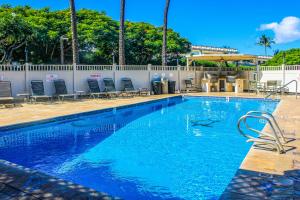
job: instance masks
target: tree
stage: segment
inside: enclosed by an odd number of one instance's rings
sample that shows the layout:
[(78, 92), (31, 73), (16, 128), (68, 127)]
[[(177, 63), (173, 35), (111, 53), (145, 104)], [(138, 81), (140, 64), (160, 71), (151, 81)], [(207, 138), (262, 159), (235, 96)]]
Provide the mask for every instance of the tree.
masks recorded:
[(121, 0), (120, 3), (120, 19), (119, 36), (119, 65), (125, 65), (125, 37), (124, 33), (125, 15), (125, 0)]
[(32, 35), (32, 28), (20, 17), (17, 14), (13, 13), (6, 13), (6, 15), (0, 15), (0, 63), (10, 63), (12, 62), (14, 53), (21, 48), (31, 39)]
[(77, 24), (76, 11), (75, 7), (75, 3), (74, 0), (69, 0), (70, 4), (71, 23), (72, 41), (73, 63), (74, 64), (79, 64), (79, 60), (78, 43)]
[(267, 36), (264, 34), (259, 38), (258, 44), (257, 42), (257, 45), (262, 46), (265, 48), (265, 54), (267, 57), (267, 48), (271, 48), (271, 45), (274, 44), (275, 44), (275, 42), (272, 38)]
[(271, 59), (267, 61), (264, 65), (269, 66), (277, 66), (282, 65), (284, 60), (286, 65), (299, 65), (300, 63), (300, 48), (294, 48), (296, 49), (292, 49), (285, 51), (280, 51)]
[(274, 55), (274, 56), (278, 54), (280, 51), (281, 50), (277, 49), (273, 51)]
[[(27, 48), (29, 51), (29, 61), (35, 64), (56, 64), (60, 63), (60, 36), (63, 35), (71, 39), (64, 42), (65, 63), (72, 63), (72, 32), (70, 24), (70, 9), (52, 11), (48, 8), (34, 9), (28, 6), (19, 6), (15, 7), (7, 6), (0, 6), (0, 21), (4, 23), (9, 23), (13, 19), (10, 14), (15, 13), (16, 17), (13, 25), (9, 24), (0, 29), (0, 35), (7, 35), (8, 32), (16, 37), (21, 38), (26, 37)], [(78, 47), (80, 50), (80, 63), (89, 64), (112, 64), (112, 52), (118, 53), (119, 22), (113, 19), (102, 12), (86, 9), (81, 9), (76, 12), (78, 35)], [(161, 56), (163, 32), (162, 27), (157, 27), (151, 24), (142, 22), (134, 22), (126, 21), (124, 26), (125, 47), (125, 56), (127, 59), (127, 64), (149, 64), (160, 65), (162, 60)], [(185, 54), (189, 52), (191, 43), (186, 39), (181, 37), (180, 34), (168, 28), (167, 40), (168, 38), (168, 63), (171, 65), (176, 65), (176, 59), (179, 56), (183, 58)], [(24, 62), (24, 56), (25, 44), (13, 51), (11, 59), (15, 61)], [(0, 45), (0, 59), (2, 58), (5, 46)]]
[(111, 18), (106, 15), (102, 12), (94, 11), (86, 9), (82, 9), (77, 12), (78, 20), (78, 24), (79, 42), (81, 51), (80, 58), (81, 62), (88, 64), (112, 64), (112, 52), (118, 52), (118, 23)]
[(166, 2), (164, 12), (164, 17), (163, 32), (163, 36), (162, 53), (162, 65), (165, 66), (167, 65), (167, 35), (168, 19), (168, 14), (170, 2), (170, 0), (166, 0)]

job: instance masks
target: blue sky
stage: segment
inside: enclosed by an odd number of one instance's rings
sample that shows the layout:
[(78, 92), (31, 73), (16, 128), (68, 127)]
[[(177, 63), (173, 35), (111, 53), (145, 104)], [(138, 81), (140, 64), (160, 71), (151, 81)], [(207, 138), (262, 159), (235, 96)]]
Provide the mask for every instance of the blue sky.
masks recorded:
[[(269, 54), (275, 49), (284, 49), (300, 47), (300, 15), (299, 11), (300, 5), (300, 1), (292, 0), (277, 1), (273, 0), (245, 0), (241, 1), (233, 0), (171, 0), (169, 19), (169, 27), (180, 33), (184, 37), (188, 38), (193, 44), (197, 44), (219, 46), (228, 46), (238, 48), (241, 53), (263, 54), (263, 48), (255, 45), (257, 39), (262, 33), (266, 33), (276, 39), (279, 44), (274, 45), (273, 50), (269, 50)], [(151, 23), (158, 26), (162, 25), (165, 0), (152, 0), (148, 1), (134, 0), (126, 0), (126, 19), (133, 21), (143, 21)], [(119, 19), (119, 6), (120, 0), (76, 0), (77, 9), (84, 8), (88, 8), (106, 12), (107, 14), (115, 19)], [(68, 7), (68, 0), (1, 0), (1, 3), (7, 3), (13, 5), (29, 5), (35, 8), (48, 7), (52, 9), (63, 9)]]

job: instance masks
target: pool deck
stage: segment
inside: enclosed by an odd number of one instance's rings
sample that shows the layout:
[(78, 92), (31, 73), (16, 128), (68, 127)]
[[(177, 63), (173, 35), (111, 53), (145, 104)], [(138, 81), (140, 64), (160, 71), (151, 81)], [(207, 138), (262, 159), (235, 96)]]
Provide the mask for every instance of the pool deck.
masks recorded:
[[(283, 97), (274, 113), (274, 114), (284, 132), (285, 136), (292, 141), (285, 145), (285, 149), (288, 150), (285, 154), (279, 154), (275, 152), (259, 149), (252, 147), (242, 163), (239, 170), (223, 194), (221, 199), (300, 199), (300, 99), (296, 100), (294, 96)], [(68, 101), (61, 103), (57, 102), (53, 103), (23, 104), (15, 108), (6, 108), (0, 109), (0, 116), (6, 116), (0, 118), (0, 127), (20, 123), (29, 122), (67, 115), (90, 111), (132, 104), (154, 100), (177, 95), (160, 95), (158, 96), (152, 96), (129, 98), (125, 99), (96, 100)], [(11, 187), (10, 182), (5, 181), (10, 174), (3, 175), (4, 168), (3, 161), (0, 164), (0, 199), (2, 194), (8, 194), (3, 192), (7, 191)], [(228, 96), (249, 97), (254, 98), (261, 97), (254, 94), (244, 93), (239, 94), (231, 93), (193, 93), (192, 96)], [(23, 192), (21, 185), (18, 189)], [(98, 193), (99, 197), (104, 194)], [(266, 131), (269, 128), (265, 127)]]

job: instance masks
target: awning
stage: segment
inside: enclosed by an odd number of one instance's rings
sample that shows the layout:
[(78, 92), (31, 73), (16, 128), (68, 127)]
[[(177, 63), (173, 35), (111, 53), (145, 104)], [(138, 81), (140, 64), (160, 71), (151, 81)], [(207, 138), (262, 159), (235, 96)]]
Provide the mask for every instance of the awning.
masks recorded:
[(200, 60), (207, 61), (223, 62), (228, 61), (237, 61), (252, 60), (256, 60), (257, 58), (257, 56), (242, 54), (206, 54), (204, 55), (196, 55), (188, 57), (187, 58), (189, 62)]

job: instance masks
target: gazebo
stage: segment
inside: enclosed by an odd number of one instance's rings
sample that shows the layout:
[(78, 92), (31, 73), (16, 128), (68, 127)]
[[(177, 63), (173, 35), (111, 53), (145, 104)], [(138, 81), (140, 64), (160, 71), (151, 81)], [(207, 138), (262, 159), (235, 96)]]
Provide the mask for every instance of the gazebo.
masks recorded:
[[(206, 91), (209, 92), (213, 90), (222, 91), (226, 91), (231, 92), (234, 90), (237, 92), (243, 92), (244, 86), (243, 82), (244, 80), (240, 78), (237, 79), (236, 76), (233, 76), (219, 77), (219, 75), (209, 74), (207, 74), (207, 76), (211, 76), (204, 79), (203, 78), (204, 83), (203, 85)], [(187, 67), (189, 67), (192, 61), (212, 61), (216, 62), (245, 61), (253, 61), (256, 65), (257, 61), (257, 56), (244, 54), (203, 54), (199, 55), (195, 55), (187, 56)], [(235, 89), (232, 88), (234, 87)]]

